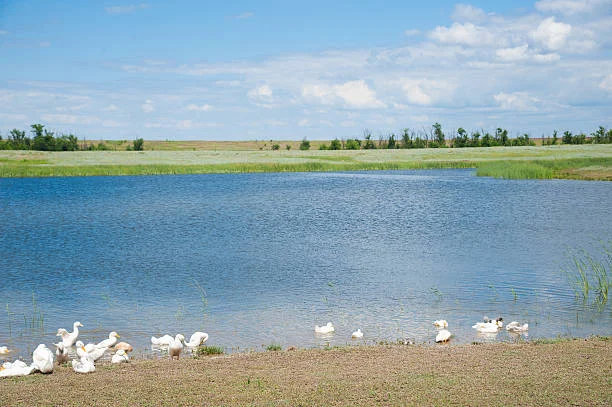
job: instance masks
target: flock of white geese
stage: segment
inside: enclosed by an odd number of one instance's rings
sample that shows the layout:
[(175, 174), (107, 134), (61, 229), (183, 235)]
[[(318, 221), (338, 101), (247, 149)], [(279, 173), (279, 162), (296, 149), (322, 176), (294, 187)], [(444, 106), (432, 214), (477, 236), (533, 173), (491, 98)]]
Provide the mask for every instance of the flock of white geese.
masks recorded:
[[(39, 344), (32, 354), (32, 362), (30, 366), (20, 359), (13, 362), (6, 362), (0, 365), (0, 377), (26, 376), (36, 371), (43, 373), (53, 373), (55, 361), (58, 365), (68, 362), (76, 373), (90, 373), (95, 371), (95, 362), (101, 358), (107, 351), (112, 351), (111, 363), (115, 364), (129, 362), (130, 358), (128, 354), (134, 349), (128, 342), (117, 342), (120, 337), (115, 331), (109, 333), (108, 338), (96, 343), (90, 343), (86, 345), (78, 339), (79, 333), (79, 328), (84, 326), (77, 320), (73, 325), (73, 331), (69, 332), (62, 328), (58, 329), (57, 336), (61, 336), (61, 341), (55, 344), (55, 359), (53, 352), (44, 344)], [(187, 343), (182, 333), (175, 336), (165, 335), (159, 338), (152, 337), (151, 341), (154, 346), (163, 349), (167, 349), (171, 359), (178, 359), (184, 348), (194, 348), (200, 346), (208, 340), (208, 334), (201, 332), (195, 332)], [(0, 354), (7, 354), (11, 351), (5, 346), (1, 346)]]
[[(90, 373), (95, 371), (95, 362), (110, 350), (115, 351), (110, 360), (113, 364), (130, 362), (129, 353), (134, 348), (126, 342), (117, 342), (120, 337), (116, 332), (110, 332), (108, 338), (96, 344), (92, 343), (84, 345), (82, 341), (78, 340), (79, 328), (84, 326), (78, 321), (73, 323), (73, 331), (69, 332), (62, 328), (58, 329), (57, 336), (61, 336), (61, 341), (55, 344), (55, 360), (57, 364), (70, 363), (74, 371), (78, 373)], [(22, 361), (6, 362), (0, 365), (0, 377), (25, 376), (37, 371), (44, 373), (49, 373), (53, 372), (55, 362), (53, 352), (44, 344), (39, 344), (32, 354), (33, 362), (29, 365)], [(179, 359), (180, 355), (185, 347), (193, 349), (205, 343), (208, 339), (208, 334), (198, 331), (191, 336), (188, 342), (181, 333), (174, 336), (166, 335), (159, 337), (151, 337), (151, 344), (155, 347), (166, 349), (171, 359)], [(490, 319), (485, 316), (483, 322), (478, 322), (471, 327), (481, 333), (488, 334), (495, 334), (504, 327), (503, 318)], [(435, 339), (435, 343), (446, 343), (451, 339), (452, 335), (448, 329), (448, 321), (441, 319), (433, 322), (434, 327), (438, 330)], [(517, 321), (513, 321), (506, 326), (507, 331), (513, 333), (527, 333), (529, 324), (521, 324)], [(335, 330), (333, 323), (329, 322), (322, 326), (315, 325), (315, 334), (320, 335), (334, 334)], [(351, 334), (351, 339), (361, 339), (364, 335), (360, 328)], [(0, 346), (0, 354), (6, 354), (10, 352), (6, 346)], [(74, 344), (75, 349), (71, 350)]]

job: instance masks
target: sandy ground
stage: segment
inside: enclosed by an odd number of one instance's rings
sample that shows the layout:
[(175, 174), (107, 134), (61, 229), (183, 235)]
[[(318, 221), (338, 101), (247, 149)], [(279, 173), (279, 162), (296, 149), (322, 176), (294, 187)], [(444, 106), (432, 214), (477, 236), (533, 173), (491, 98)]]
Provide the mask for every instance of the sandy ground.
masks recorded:
[(607, 337), (585, 340), (580, 339), (549, 344), (512, 344), (416, 346), (404, 345), (340, 348), (329, 350), (299, 350), (196, 358), (184, 357), (179, 361), (161, 360), (139, 360), (123, 365), (98, 364), (96, 372), (84, 375), (75, 374), (70, 367), (58, 367), (52, 374), (0, 379), (0, 406), (157, 406), (170, 405), (193, 406), (363, 406), (437, 405), (606, 406), (612, 405), (612, 341)]

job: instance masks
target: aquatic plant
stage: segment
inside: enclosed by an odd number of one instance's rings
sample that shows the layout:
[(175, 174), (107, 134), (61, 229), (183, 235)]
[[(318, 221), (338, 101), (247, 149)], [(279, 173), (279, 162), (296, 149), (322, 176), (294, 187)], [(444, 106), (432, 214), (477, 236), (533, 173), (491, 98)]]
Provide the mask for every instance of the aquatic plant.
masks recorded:
[(209, 355), (213, 355), (224, 354), (224, 348), (220, 346), (213, 345), (209, 346), (201, 346), (197, 348), (195, 352), (197, 356)]
[(612, 239), (607, 242), (601, 242), (601, 254), (593, 254), (584, 249), (571, 252), (570, 256), (571, 268), (562, 268), (563, 272), (568, 278), (577, 297), (581, 299), (585, 304), (596, 304), (601, 310), (608, 302), (609, 293), (612, 286)]
[[(42, 331), (44, 328), (44, 315), (42, 311), (38, 308), (34, 292), (32, 294), (32, 313), (28, 316), (24, 313), (24, 327), (26, 331), (31, 330), (35, 330)], [(8, 303), (7, 305), (7, 312), (8, 310)]]
[(281, 351), (282, 349), (281, 345), (279, 344), (271, 343), (273, 344), (268, 345), (266, 348), (267, 351)]
[(193, 284), (193, 285), (197, 290), (200, 296), (201, 302), (201, 310), (203, 318), (206, 319), (207, 315), (208, 306), (208, 302), (206, 292), (202, 286), (196, 281), (194, 279)]

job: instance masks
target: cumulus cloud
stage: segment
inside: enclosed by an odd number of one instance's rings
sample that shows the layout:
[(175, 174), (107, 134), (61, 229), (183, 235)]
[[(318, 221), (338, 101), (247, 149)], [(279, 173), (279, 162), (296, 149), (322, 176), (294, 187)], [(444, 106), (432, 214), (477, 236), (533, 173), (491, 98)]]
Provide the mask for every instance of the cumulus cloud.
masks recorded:
[(524, 60), (528, 58), (528, 43), (520, 46), (512, 48), (497, 49), (496, 53), (497, 57), (502, 60), (511, 62), (514, 61), (519, 61)]
[(483, 10), (470, 5), (462, 4), (457, 4), (452, 15), (452, 19), (456, 21), (471, 22), (480, 22), (486, 19), (487, 15)]
[(597, 11), (605, 11), (610, 9), (612, 5), (612, 0), (542, 0), (536, 2), (535, 7), (542, 12), (558, 13), (566, 15), (570, 15), (586, 13), (591, 13)]
[(463, 24), (455, 22), (449, 27), (438, 26), (428, 35), (433, 39), (445, 44), (460, 44), (474, 47), (486, 45), (490, 45), (496, 42), (495, 36), (485, 27), (475, 25), (469, 22)]
[(153, 103), (151, 100), (147, 99), (141, 106), (142, 111), (148, 114), (149, 113), (151, 113), (155, 111), (155, 108)]
[(334, 104), (340, 101), (349, 107), (360, 108), (378, 108), (385, 107), (384, 103), (377, 99), (375, 93), (364, 80), (347, 81), (342, 84), (333, 86), (316, 84), (303, 85), (302, 90), (302, 97), (307, 100), (314, 101), (324, 104)]
[(531, 32), (531, 36), (536, 42), (553, 51), (563, 48), (566, 44), (568, 36), (572, 33), (572, 25), (555, 21), (555, 17), (549, 17), (541, 22), (535, 30)]
[(455, 87), (455, 86), (445, 81), (440, 81), (425, 79), (414, 79), (404, 78), (399, 81), (406, 98), (412, 104), (427, 106), (444, 99), (451, 100)]
[(521, 92), (507, 93), (501, 92), (495, 95), (494, 94), (494, 99), (501, 109), (507, 110), (524, 111), (536, 110), (536, 104), (540, 101), (536, 98), (532, 97), (526, 92)]

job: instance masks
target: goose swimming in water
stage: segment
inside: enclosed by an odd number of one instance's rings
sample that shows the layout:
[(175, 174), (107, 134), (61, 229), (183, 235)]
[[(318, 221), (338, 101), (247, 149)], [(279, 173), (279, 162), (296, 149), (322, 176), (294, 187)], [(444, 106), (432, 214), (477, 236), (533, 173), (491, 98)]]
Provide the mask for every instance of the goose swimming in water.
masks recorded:
[(184, 337), (182, 334), (177, 334), (173, 341), (169, 346), (168, 353), (169, 351), (170, 359), (172, 360), (176, 358), (178, 360), (183, 349)]
[(516, 321), (512, 321), (506, 326), (506, 330), (513, 333), (523, 333), (528, 331), (529, 327), (527, 323), (526, 323), (522, 325), (520, 323)]
[(196, 347), (200, 346), (208, 340), (209, 336), (207, 333), (197, 331), (190, 338), (189, 342), (185, 342), (185, 346), (188, 347)]
[(120, 349), (113, 355), (111, 359), (111, 363), (116, 364), (129, 362), (129, 357), (125, 351), (121, 349)]
[(363, 338), (363, 334), (361, 330), (362, 329), (357, 329), (357, 331), (353, 332), (351, 336), (353, 340), (354, 339), (359, 339)]
[(448, 326), (448, 324), (446, 320), (437, 320), (433, 322), (433, 325), (437, 328), (447, 328)]
[(68, 349), (64, 346), (63, 342), (59, 342), (59, 343), (53, 345), (56, 347), (56, 360), (58, 365), (68, 362), (69, 358), (68, 357)]
[(153, 345), (162, 346), (168, 346), (173, 342), (174, 338), (171, 336), (166, 334), (164, 336), (157, 338), (153, 336), (151, 338), (151, 342)]
[(450, 339), (452, 335), (449, 331), (445, 329), (441, 329), (437, 334), (435, 340), (436, 343), (446, 342)]
[(334, 332), (335, 330), (332, 323), (330, 322), (329, 321), (326, 325), (322, 326), (315, 325), (315, 333), (322, 334), (326, 334)]
[(109, 333), (109, 335), (108, 339), (103, 340), (96, 345), (94, 345), (98, 348), (106, 348), (114, 346), (117, 342), (117, 339), (121, 337), (114, 331), (113, 331)]
[(71, 333), (66, 330), (62, 328), (58, 329), (56, 336), (61, 336), (64, 346), (68, 348), (72, 346), (76, 341), (79, 334), (78, 327), (84, 327), (79, 321), (75, 321), (73, 325), (73, 332)]
[(499, 329), (503, 327), (503, 318), (500, 317), (494, 320), (489, 319), (485, 315), (484, 322), (478, 322), (471, 327), (478, 330), (478, 332), (485, 333), (497, 333)]
[(39, 344), (37, 348), (33, 351), (33, 363), (34, 367), (42, 373), (52, 373), (54, 366), (53, 354), (51, 350), (47, 348), (46, 344)]
[(28, 366), (26, 363), (20, 360), (16, 360), (15, 362), (7, 362), (3, 363), (0, 367), (0, 377), (26, 376), (32, 373), (35, 369), (34, 364)]

